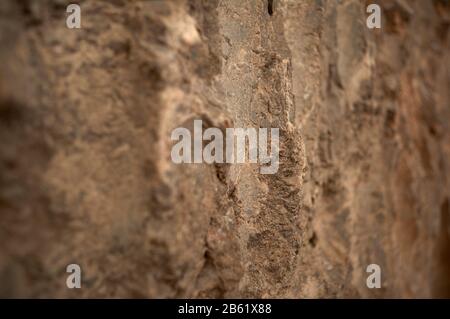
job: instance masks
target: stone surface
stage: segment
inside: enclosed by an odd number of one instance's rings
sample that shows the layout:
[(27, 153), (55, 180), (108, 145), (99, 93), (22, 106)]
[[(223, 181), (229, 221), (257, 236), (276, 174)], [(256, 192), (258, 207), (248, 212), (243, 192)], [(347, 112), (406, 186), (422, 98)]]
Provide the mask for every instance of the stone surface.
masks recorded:
[[(104, 1), (82, 0), (82, 29), (69, 31), (65, 26), (67, 0), (11, 1), (0, 1), (0, 297), (340, 297), (450, 297), (450, 103), (449, 40), (450, 6), (448, 0), (376, 1), (382, 8), (382, 29), (372, 31), (366, 27), (366, 1), (254, 0)], [(280, 169), (276, 175), (260, 175), (258, 164), (174, 165), (170, 158), (172, 130), (177, 127), (192, 127), (193, 119), (202, 119), (205, 127), (280, 127)], [(66, 288), (66, 265), (76, 263), (82, 267), (82, 289)], [(366, 288), (366, 266), (375, 263), (382, 267), (382, 289)]]

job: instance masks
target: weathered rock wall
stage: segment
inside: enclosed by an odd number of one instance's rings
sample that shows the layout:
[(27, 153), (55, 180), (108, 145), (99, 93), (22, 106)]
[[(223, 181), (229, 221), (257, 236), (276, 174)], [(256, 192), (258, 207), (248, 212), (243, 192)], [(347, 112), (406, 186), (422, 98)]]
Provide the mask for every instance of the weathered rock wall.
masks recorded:
[[(254, 0), (125, 1), (81, 1), (82, 29), (66, 29), (66, 0), (0, 1), (0, 296), (16, 297), (450, 297), (450, 184), (449, 10), (449, 1), (375, 1), (382, 6), (383, 27), (377, 31), (366, 28), (366, 1)], [(205, 127), (280, 127), (280, 166), (277, 174), (261, 175), (258, 164), (174, 165), (170, 158), (172, 130), (177, 127), (192, 127), (193, 119), (202, 119)], [(66, 266), (74, 262), (82, 267), (82, 289), (66, 288)], [(382, 289), (366, 288), (366, 266), (375, 263), (382, 268)]]

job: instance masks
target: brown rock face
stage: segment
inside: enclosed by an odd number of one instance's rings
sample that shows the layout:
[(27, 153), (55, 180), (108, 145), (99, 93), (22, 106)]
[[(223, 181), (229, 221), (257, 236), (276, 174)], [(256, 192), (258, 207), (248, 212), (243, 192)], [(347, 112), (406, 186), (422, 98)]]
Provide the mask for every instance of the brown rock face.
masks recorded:
[[(444, 0), (387, 1), (279, 0), (80, 1), (82, 29), (67, 29), (66, 0), (0, 1), (0, 297), (250, 297), (300, 298), (305, 297), (426, 297), (450, 297), (450, 96), (449, 43), (450, 3)], [(260, 174), (261, 164), (175, 164), (171, 159), (171, 131), (181, 126), (193, 131), (193, 121), (201, 118), (204, 128), (279, 128), (279, 168), (276, 174)], [(382, 29), (368, 29), (366, 6), (374, 1), (382, 8)], [(68, 289), (66, 266), (75, 262), (82, 268), (82, 289)], [(380, 265), (381, 289), (369, 289), (366, 284), (369, 264)]]

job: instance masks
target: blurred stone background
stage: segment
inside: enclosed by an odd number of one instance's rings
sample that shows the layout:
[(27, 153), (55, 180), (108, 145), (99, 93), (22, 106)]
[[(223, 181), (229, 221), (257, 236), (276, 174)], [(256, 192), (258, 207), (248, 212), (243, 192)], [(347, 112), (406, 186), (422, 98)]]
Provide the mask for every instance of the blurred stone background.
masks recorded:
[[(66, 28), (66, 0), (1, 0), (0, 4), (0, 297), (199, 297), (376, 298), (450, 297), (450, 99), (449, 40), (450, 6), (449, 0), (342, 0), (189, 0), (183, 1), (81, 0), (82, 29)], [(174, 165), (170, 158), (172, 129), (192, 125), (193, 119), (201, 119), (208, 127), (280, 127), (280, 169), (276, 175), (260, 175), (258, 165)], [(382, 29), (366, 28), (366, 5), (377, 2), (382, 8)], [(82, 289), (66, 288), (66, 265), (78, 263), (82, 270)], [(382, 268), (382, 288), (368, 290), (366, 266), (375, 263)]]

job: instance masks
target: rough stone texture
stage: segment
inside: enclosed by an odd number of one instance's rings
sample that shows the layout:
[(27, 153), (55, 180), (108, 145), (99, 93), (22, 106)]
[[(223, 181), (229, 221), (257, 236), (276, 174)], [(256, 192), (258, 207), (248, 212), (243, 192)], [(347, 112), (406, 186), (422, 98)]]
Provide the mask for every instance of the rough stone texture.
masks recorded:
[[(0, 297), (450, 297), (450, 99), (449, 42), (450, 4), (447, 0), (381, 1), (383, 24), (381, 31), (366, 28), (366, 1), (259, 0), (113, 1), (82, 0), (82, 30), (68, 30), (65, 25), (67, 0), (11, 1), (0, 1)], [(258, 164), (174, 165), (170, 158), (172, 130), (177, 127), (191, 127), (194, 119), (202, 119), (206, 127), (280, 127), (280, 169), (276, 175), (260, 175)], [(82, 289), (66, 289), (66, 265), (77, 262), (82, 268)], [(366, 266), (376, 262), (382, 269), (382, 289), (366, 288)]]

